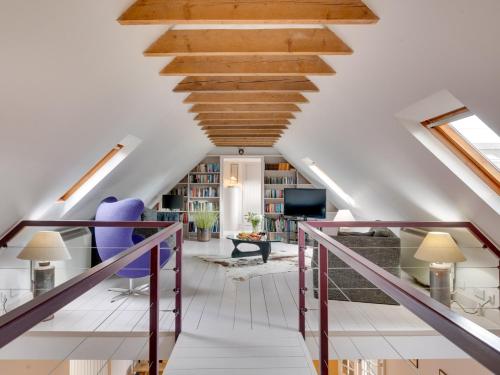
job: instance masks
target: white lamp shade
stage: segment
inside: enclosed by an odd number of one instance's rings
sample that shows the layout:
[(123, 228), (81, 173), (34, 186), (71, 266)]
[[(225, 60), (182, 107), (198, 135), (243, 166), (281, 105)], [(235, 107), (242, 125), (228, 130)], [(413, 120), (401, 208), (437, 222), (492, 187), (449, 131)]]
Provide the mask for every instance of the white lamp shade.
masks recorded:
[(36, 233), (17, 257), (20, 259), (42, 261), (54, 261), (72, 259), (65, 244), (59, 232), (49, 231), (40, 231)]
[(429, 232), (423, 240), (414, 256), (416, 258), (427, 262), (446, 263), (452, 263), (465, 261), (466, 259), (458, 246), (449, 233), (443, 232)]
[(339, 221), (355, 221), (355, 219), (352, 214), (350, 210), (346, 209), (342, 209), (340, 210), (339, 210), (334, 218), (334, 221), (338, 222)]

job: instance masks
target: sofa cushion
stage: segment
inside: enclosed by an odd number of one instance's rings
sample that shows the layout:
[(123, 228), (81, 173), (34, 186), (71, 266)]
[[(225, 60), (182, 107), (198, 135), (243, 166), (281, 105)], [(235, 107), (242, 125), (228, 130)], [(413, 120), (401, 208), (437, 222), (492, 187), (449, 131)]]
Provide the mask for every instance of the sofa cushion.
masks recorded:
[[(388, 296), (334, 255), (329, 252), (328, 261), (328, 274), (331, 281), (328, 292), (329, 299), (359, 302), (386, 304), (398, 304), (393, 299)], [(384, 237), (380, 237), (361, 235), (356, 236), (350, 235), (345, 236), (333, 236), (332, 238), (364, 257), (368, 260), (376, 264), (395, 276), (400, 277), (400, 239), (396, 236)], [(316, 268), (318, 258), (317, 249), (314, 249), (312, 264)], [(314, 287), (317, 288), (317, 269), (313, 269)], [(317, 296), (317, 290), (315, 290), (315, 296)]]

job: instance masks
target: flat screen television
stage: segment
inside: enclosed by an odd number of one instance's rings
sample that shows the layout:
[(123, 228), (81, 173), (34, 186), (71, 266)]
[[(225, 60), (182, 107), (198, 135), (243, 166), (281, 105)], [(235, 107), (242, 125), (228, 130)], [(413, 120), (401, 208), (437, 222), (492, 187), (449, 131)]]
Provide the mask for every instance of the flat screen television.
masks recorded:
[(162, 200), (162, 208), (166, 209), (175, 210), (183, 210), (183, 196), (179, 195), (163, 195)]
[(284, 215), (287, 216), (301, 217), (320, 218), (326, 218), (326, 189), (289, 188), (284, 188)]

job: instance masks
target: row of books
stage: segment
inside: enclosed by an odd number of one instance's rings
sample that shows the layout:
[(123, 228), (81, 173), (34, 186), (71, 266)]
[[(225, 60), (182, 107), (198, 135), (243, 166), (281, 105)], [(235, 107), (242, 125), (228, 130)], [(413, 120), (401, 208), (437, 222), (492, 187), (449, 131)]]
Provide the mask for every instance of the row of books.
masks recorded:
[(219, 211), (219, 206), (217, 202), (199, 201), (192, 201), (188, 202), (188, 210), (191, 211)]
[(284, 204), (280, 203), (266, 203), (265, 206), (265, 212), (268, 213), (283, 213)]
[(265, 176), (264, 181), (265, 184), (296, 184), (296, 177), (294, 176)]
[(173, 188), (169, 193), (169, 195), (174, 195), (187, 196), (187, 187), (175, 187), (177, 188)]
[(295, 232), (298, 230), (297, 226), (297, 222), (293, 220), (286, 219), (281, 216), (280, 217), (274, 218), (268, 217), (264, 217), (263, 226), (263, 230), (267, 232)]
[(265, 198), (283, 198), (284, 194), (283, 190), (281, 189), (266, 189), (264, 193)]
[(190, 175), (189, 178), (189, 182), (192, 183), (219, 183), (220, 181), (220, 175), (218, 174), (214, 174), (200, 175), (194, 174), (196, 175)]
[(190, 191), (190, 197), (218, 197), (218, 193), (219, 189), (216, 187), (200, 187), (196, 188), (191, 188)]
[(290, 164), (286, 162), (282, 162), (280, 163), (266, 163), (265, 165), (265, 169), (268, 170), (291, 170), (292, 168)]
[(220, 172), (220, 164), (216, 163), (201, 163), (195, 168), (195, 172), (208, 173), (216, 173)]
[[(195, 233), (197, 232), (197, 228), (194, 222), (193, 221), (189, 221), (188, 226), (188, 231), (191, 233)], [(220, 231), (220, 227), (218, 219), (217, 221), (212, 228), (211, 232), (214, 233), (219, 233)]]

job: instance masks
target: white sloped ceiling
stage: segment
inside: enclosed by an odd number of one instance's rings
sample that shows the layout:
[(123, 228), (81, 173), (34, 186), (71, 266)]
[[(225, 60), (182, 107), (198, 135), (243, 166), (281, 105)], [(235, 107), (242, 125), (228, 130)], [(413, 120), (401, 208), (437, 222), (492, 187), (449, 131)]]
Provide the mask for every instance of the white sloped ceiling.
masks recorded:
[[(0, 232), (22, 217), (31, 217), (53, 202), (108, 150), (128, 134), (143, 140), (138, 148), (71, 212), (71, 217), (90, 217), (98, 201), (107, 195), (136, 196), (149, 201), (164, 187), (174, 183), (213, 147), (196, 125), (182, 101), (185, 95), (172, 93), (172, 88), (181, 78), (159, 77), (158, 72), (170, 59), (143, 58), (142, 51), (165, 30), (165, 26), (120, 26), (115, 20), (132, 0), (57, 0), (37, 1), (4, 1), (0, 15), (0, 177)], [(396, 117), (401, 110), (441, 90), (447, 90), (480, 116), (490, 126), (500, 133), (500, 25), (500, 2), (493, 0), (474, 2), (467, 0), (418, 1), (372, 0), (365, 2), (381, 18), (377, 25), (331, 27), (355, 50), (352, 56), (324, 57), (338, 73), (335, 77), (312, 78), (321, 91), (307, 96), (311, 99), (275, 148), (300, 169), (307, 170), (301, 159), (307, 157), (313, 160), (356, 200), (358, 216), (370, 219), (416, 219), (473, 220), (493, 237), (500, 241), (498, 214), (478, 197), (411, 135)], [(337, 207), (346, 208), (342, 201), (335, 201)]]

